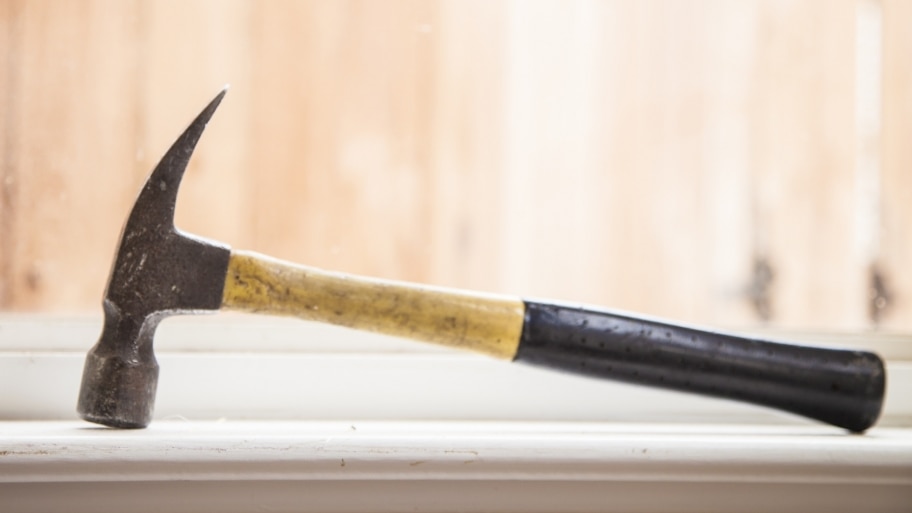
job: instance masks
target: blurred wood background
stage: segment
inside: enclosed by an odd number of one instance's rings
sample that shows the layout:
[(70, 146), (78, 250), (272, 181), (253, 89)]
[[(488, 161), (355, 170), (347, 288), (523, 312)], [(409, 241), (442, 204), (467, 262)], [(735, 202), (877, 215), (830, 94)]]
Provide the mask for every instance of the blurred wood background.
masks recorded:
[(4, 0), (0, 7), (0, 309), (16, 311), (97, 311), (122, 223), (144, 178), (180, 131), (225, 82), (232, 88), (201, 142), (182, 187), (176, 221), (184, 230), (293, 261), (380, 277), (594, 303), (690, 321), (735, 326), (758, 324), (819, 329), (912, 329), (912, 2), (906, 0), (728, 1), (350, 1)]

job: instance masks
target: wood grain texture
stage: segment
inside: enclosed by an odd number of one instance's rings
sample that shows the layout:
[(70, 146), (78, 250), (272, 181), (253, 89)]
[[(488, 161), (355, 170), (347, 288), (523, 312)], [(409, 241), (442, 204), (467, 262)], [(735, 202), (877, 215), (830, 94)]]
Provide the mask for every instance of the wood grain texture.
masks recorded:
[(912, 73), (912, 33), (909, 29), (908, 20), (912, 19), (912, 2), (900, 0), (884, 0), (883, 5), (884, 25), (882, 139), (882, 229), (881, 234), (883, 271), (890, 300), (885, 313), (884, 324), (892, 329), (908, 329), (912, 324), (912, 273), (909, 268), (912, 261), (912, 155)]
[[(96, 310), (121, 224), (142, 180), (195, 111), (225, 82), (233, 87), (192, 159), (178, 204), (176, 223), (188, 231), (293, 261), (360, 274), (511, 294), (589, 302), (695, 322), (742, 326), (761, 322), (751, 298), (761, 294), (771, 305), (771, 324), (796, 328), (855, 329), (869, 326), (869, 267), (873, 259), (882, 267), (893, 298), (883, 324), (894, 329), (912, 328), (912, 279), (904, 267), (910, 256), (908, 66), (912, 53), (904, 25), (909, 6), (901, 0), (868, 1), (883, 6), (883, 113), (881, 222), (876, 249), (859, 247), (856, 171), (856, 0), (798, 2), (785, 0), (614, 1), (354, 1), (78, 0), (67, 2), (11, 0), (0, 5), (0, 151), (0, 308), (16, 310)], [(768, 284), (752, 273), (758, 256), (769, 262), (774, 275)]]
[(277, 256), (353, 272), (417, 280), (425, 279), (433, 256), (428, 253), (434, 198), (430, 189), (430, 130), (432, 85), (431, 60), (433, 34), (425, 30), (435, 24), (433, 3), (408, 1), (391, 5), (375, 2), (263, 3), (256, 17), (254, 30), (262, 48), (253, 69), (253, 123), (259, 129), (249, 134), (251, 150), (256, 153), (256, 180), (250, 192), (252, 201), (251, 241), (258, 250)]
[(515, 356), (523, 329), (524, 303), (515, 297), (487, 295), (363, 277), (296, 265), (251, 252), (233, 251), (230, 259), (223, 296), (222, 308), (246, 312), (289, 316), (418, 340), (424, 342), (478, 352), (510, 361)]
[(753, 197), (755, 212), (755, 251), (769, 259), (775, 274), (771, 290), (773, 317), (778, 323), (826, 328), (857, 328), (865, 324), (867, 262), (860, 258), (854, 231), (854, 152), (855, 144), (854, 103), (855, 1), (842, 0), (834, 2), (765, 2), (758, 16), (758, 39), (751, 118)]
[(749, 30), (744, 31), (744, 12), (728, 3), (684, 4), (617, 2), (613, 3), (575, 3), (573, 10), (555, 3), (540, 3), (513, 14), (509, 95), (505, 172), (508, 181), (507, 214), (502, 231), (508, 242), (501, 257), (507, 286), (525, 294), (601, 302), (624, 308), (689, 319), (725, 318), (737, 323), (751, 318), (741, 291), (749, 279), (746, 165), (744, 124), (748, 90), (745, 83), (752, 50)]
[(7, 2), (3, 32), (12, 49), (6, 53), (6, 88), (3, 95), (5, 149), (3, 179), (6, 204), (3, 213), (4, 307), (29, 310), (70, 308), (101, 296), (111, 259), (100, 254), (111, 254), (128, 207), (136, 195), (130, 173), (134, 160), (137, 100), (134, 76), (128, 71), (135, 66), (135, 4), (99, 1), (67, 2)]

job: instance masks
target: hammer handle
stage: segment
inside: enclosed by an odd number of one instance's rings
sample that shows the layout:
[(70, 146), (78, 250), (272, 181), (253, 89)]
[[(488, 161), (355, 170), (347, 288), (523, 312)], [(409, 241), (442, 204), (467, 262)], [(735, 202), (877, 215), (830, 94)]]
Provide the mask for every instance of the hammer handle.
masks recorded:
[(222, 308), (258, 313), (282, 315), (419, 340), (431, 343), (479, 352), (504, 359), (513, 359), (522, 331), (524, 309), (522, 301), (516, 298), (467, 292), (349, 275), (285, 262), (252, 252), (233, 250), (230, 257), (223, 294)]
[(526, 301), (524, 328), (516, 357), (518, 361), (586, 375), (742, 401), (779, 409), (859, 432), (873, 425), (880, 413), (885, 390), (885, 372), (882, 359), (870, 352), (795, 345), (744, 337), (678, 325), (638, 316), (607, 311)]
[(425, 341), (574, 373), (754, 403), (802, 415), (854, 431), (863, 431), (873, 424), (880, 413), (885, 387), (885, 374), (882, 359), (870, 352), (793, 345), (703, 330), (606, 310), (567, 306), (345, 275), (287, 263), (254, 253), (233, 251), (230, 258), (223, 297), (223, 308), (291, 316)]

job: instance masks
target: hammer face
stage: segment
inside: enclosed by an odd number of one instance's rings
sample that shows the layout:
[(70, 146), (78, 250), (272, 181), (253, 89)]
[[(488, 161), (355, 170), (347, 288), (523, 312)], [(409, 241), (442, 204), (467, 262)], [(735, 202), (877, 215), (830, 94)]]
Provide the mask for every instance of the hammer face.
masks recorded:
[(79, 416), (87, 421), (118, 428), (144, 428), (151, 422), (158, 375), (158, 366), (154, 359), (150, 362), (131, 362), (114, 355), (102, 355), (90, 353), (86, 360), (78, 409)]
[(106, 300), (104, 304), (105, 324), (99, 341), (87, 355), (78, 405), (78, 413), (84, 420), (119, 428), (141, 428), (148, 425), (152, 417), (159, 368), (152, 349), (152, 340), (155, 329), (162, 316), (152, 316), (138, 319), (122, 314), (116, 305)]

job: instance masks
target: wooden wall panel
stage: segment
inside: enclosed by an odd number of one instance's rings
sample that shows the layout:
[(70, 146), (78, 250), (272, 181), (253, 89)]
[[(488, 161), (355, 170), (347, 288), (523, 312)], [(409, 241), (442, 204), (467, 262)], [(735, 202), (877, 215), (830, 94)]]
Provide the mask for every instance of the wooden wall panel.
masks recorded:
[(0, 170), (0, 308), (7, 309), (13, 306), (14, 291), (13, 276), (13, 259), (18, 243), (13, 242), (16, 238), (16, 213), (14, 209), (17, 198), (17, 174), (18, 163), (16, 159), (18, 141), (13, 135), (17, 125), (16, 118), (18, 110), (13, 100), (17, 94), (18, 76), (16, 68), (19, 64), (21, 52), (21, 18), (18, 14), (22, 7), (16, 2), (0, 3), (0, 16), (4, 20), (3, 29), (0, 33), (0, 55), (5, 56), (6, 65), (0, 67), (0, 97), (5, 105), (0, 122), (3, 135), (0, 139), (0, 154), (2, 158)]
[(17, 309), (57, 309), (99, 305), (110, 263), (110, 257), (122, 223), (122, 213), (135, 195), (129, 173), (135, 154), (133, 142), (137, 125), (135, 3), (94, 1), (73, 2), (27, 1), (6, 3), (3, 24), (4, 37), (7, 42), (5, 90), (2, 97), (4, 126), (4, 196), (2, 246), (4, 277), (3, 307)]
[(884, 0), (883, 5), (883, 112), (882, 151), (883, 179), (881, 183), (882, 197), (882, 264), (889, 303), (884, 314), (884, 323), (888, 328), (908, 330), (912, 327), (912, 238), (912, 31), (908, 25), (912, 17), (912, 2), (901, 0)]
[(424, 279), (442, 285), (509, 293), (502, 278), (505, 268), (498, 257), (504, 251), (503, 220), (505, 198), (508, 191), (503, 179), (505, 128), (505, 98), (509, 94), (506, 81), (507, 69), (506, 27), (509, 6), (504, 2), (450, 0), (439, 3), (434, 24), (419, 28), (433, 41), (431, 102), (433, 107), (430, 128), (430, 235), (429, 253), (421, 256), (429, 259), (429, 273)]
[[(0, 308), (24, 310), (96, 310), (120, 226), (143, 178), (183, 127), (224, 82), (233, 86), (196, 152), (180, 196), (176, 222), (184, 229), (240, 247), (333, 269), (454, 286), (592, 302), (693, 321), (736, 326), (761, 322), (750, 295), (769, 300), (773, 325), (838, 329), (868, 327), (869, 253), (859, 247), (855, 102), (857, 1), (703, 0), (696, 2), (633, 1), (349, 1), (81, 0), (72, 2), (12, 1), (0, 4), (0, 111), (4, 133), (0, 143)], [(884, 0), (883, 231), (877, 256), (894, 294), (885, 325), (898, 329), (912, 327), (912, 281), (903, 266), (909, 259), (909, 102), (907, 2)], [(768, 284), (753, 273), (757, 257), (769, 262), (774, 277)]]
[(428, 275), (430, 234), (430, 137), (433, 34), (424, 29), (435, 25), (435, 4), (424, 2), (398, 2), (395, 7), (377, 2), (259, 3), (254, 30), (256, 49), (252, 71), (252, 115), (254, 130), (250, 135), (251, 150), (255, 155), (256, 179), (252, 189), (253, 239), (256, 249), (334, 269), (420, 280)]
[(745, 7), (724, 2), (696, 4), (652, 2), (576, 3), (573, 9), (549, 2), (511, 12), (513, 41), (508, 61), (512, 70), (507, 109), (513, 121), (506, 127), (509, 218), (504, 228), (508, 264), (503, 266), (509, 288), (540, 295), (591, 301), (687, 319), (725, 318), (729, 323), (749, 319), (742, 293), (748, 279), (747, 198), (745, 138), (745, 85), (751, 54), (750, 26), (745, 27)]
[(834, 2), (763, 2), (758, 18), (758, 39), (752, 98), (753, 186), (755, 191), (756, 251), (770, 262), (775, 277), (770, 289), (773, 320), (779, 323), (835, 328), (860, 327), (865, 321), (866, 305), (863, 299), (868, 262), (860, 261), (854, 238), (854, 152), (855, 144), (854, 101), (855, 1), (842, 0)]
[(140, 187), (147, 175), (180, 132), (200, 109), (226, 84), (230, 84), (229, 93), (200, 142), (182, 184), (176, 214), (176, 224), (183, 229), (232, 244), (245, 242), (250, 206), (248, 189), (257, 176), (251, 171), (248, 139), (250, 135), (251, 58), (252, 54), (251, 15), (256, 4), (237, 0), (155, 0), (140, 2), (137, 19), (140, 37), (137, 66), (139, 81), (140, 130), (137, 145), (136, 189)]
[[(505, 78), (502, 107), (505, 117), (503, 127), (503, 209), (499, 229), (504, 241), (500, 259), (500, 271), (504, 288), (525, 295), (594, 301), (591, 284), (605, 284), (619, 252), (606, 253), (605, 240), (609, 235), (611, 206), (614, 196), (609, 174), (604, 166), (607, 148), (603, 148), (602, 128), (611, 129), (610, 117), (603, 117), (608, 106), (599, 101), (600, 90), (610, 96), (612, 82), (607, 82), (604, 73), (614, 62), (612, 52), (605, 46), (607, 33), (616, 27), (608, 23), (614, 5), (581, 2), (566, 6), (551, 2), (511, 3), (506, 19)], [(608, 284), (600, 295), (604, 297), (612, 288)]]

